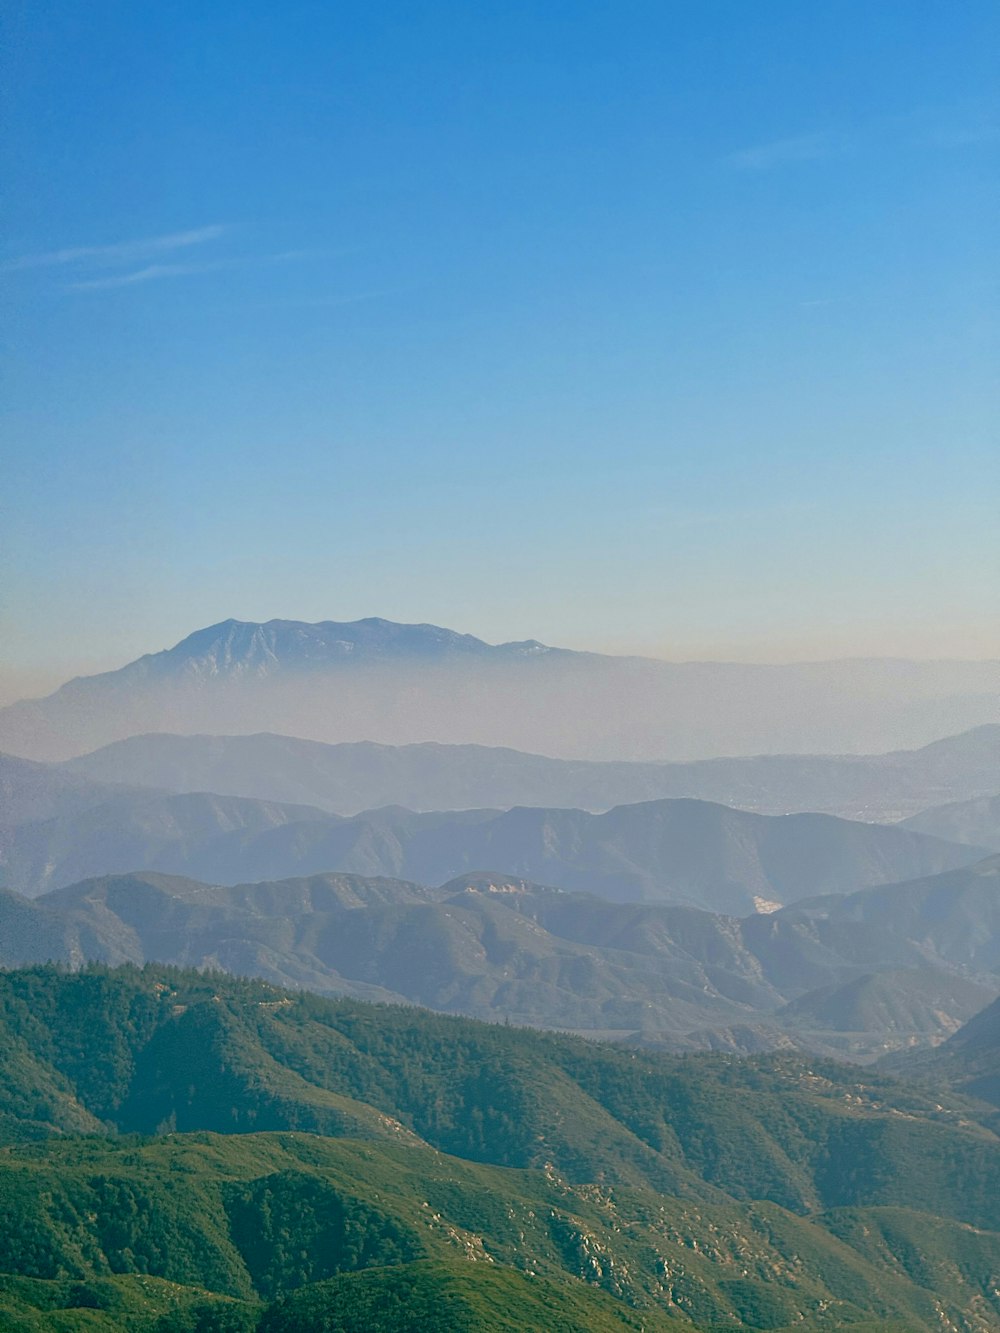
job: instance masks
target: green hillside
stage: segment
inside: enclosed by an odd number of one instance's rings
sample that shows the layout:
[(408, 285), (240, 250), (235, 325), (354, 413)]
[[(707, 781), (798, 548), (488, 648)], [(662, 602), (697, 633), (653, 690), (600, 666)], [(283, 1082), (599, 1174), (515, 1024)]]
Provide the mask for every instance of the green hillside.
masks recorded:
[[(831, 1329), (874, 1315), (929, 1326), (939, 1314), (970, 1330), (996, 1325), (963, 1321), (962, 1310), (979, 1308), (998, 1318), (989, 1304), (988, 1275), (1000, 1260), (1000, 1236), (903, 1209), (850, 1209), (803, 1218), (769, 1203), (688, 1202), (639, 1188), (573, 1184), (553, 1169), (516, 1171), (470, 1163), (429, 1150), (291, 1134), (214, 1135), (190, 1134), (116, 1144), (76, 1140), (8, 1151), (0, 1165), (0, 1194), (7, 1226), (0, 1248), (0, 1268), (48, 1284), (106, 1282), (116, 1275), (144, 1276), (249, 1303), (278, 1302), (261, 1327), (294, 1328), (279, 1312), (313, 1307), (317, 1283), (371, 1269), (405, 1285), (411, 1263), (460, 1263), (475, 1294), (482, 1277), (512, 1270), (568, 1290), (567, 1304), (589, 1302), (592, 1290), (621, 1302), (620, 1323), (610, 1323), (616, 1307), (602, 1302), (609, 1327), (628, 1327), (627, 1313), (640, 1310), (652, 1329), (669, 1320), (775, 1329), (804, 1320)], [(902, 1262), (870, 1237), (905, 1233), (912, 1243)], [(947, 1273), (946, 1285), (929, 1292), (920, 1281), (928, 1269)], [(953, 1262), (972, 1234), (977, 1240), (965, 1274)], [(515, 1311), (527, 1327), (532, 1316), (531, 1302)]]
[[(158, 967), (65, 971), (40, 967), (0, 974), (0, 1129), (8, 1145), (0, 1150), (0, 1304), (9, 1328), (198, 1331), (509, 1329), (724, 1328), (948, 1327), (971, 1333), (1000, 1327), (994, 1274), (1000, 1267), (1000, 1145), (970, 1104), (840, 1066), (782, 1058), (667, 1057), (402, 1008), (287, 994), (265, 984)], [(416, 1319), (425, 1307), (442, 1323)]]

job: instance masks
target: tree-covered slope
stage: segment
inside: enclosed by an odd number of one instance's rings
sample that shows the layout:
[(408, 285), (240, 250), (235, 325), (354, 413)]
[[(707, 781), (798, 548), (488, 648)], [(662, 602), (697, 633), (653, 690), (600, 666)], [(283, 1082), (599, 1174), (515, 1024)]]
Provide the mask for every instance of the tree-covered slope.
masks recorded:
[[(698, 1199), (727, 1195), (768, 1199), (807, 1211), (865, 1201), (927, 1208), (990, 1227), (1000, 1220), (1000, 1201), (987, 1185), (997, 1147), (991, 1133), (967, 1121), (968, 1113), (873, 1074), (781, 1057), (746, 1062), (729, 1057), (670, 1057), (396, 1007), (284, 993), (260, 983), (153, 967), (66, 973), (43, 967), (0, 974), (0, 1017), (5, 1045), (21, 1042), (53, 1080), (51, 1108), (39, 1097), (32, 1128), (45, 1133), (72, 1094), (74, 1104), (118, 1131), (295, 1129), (423, 1142), (441, 1151), (506, 1167), (553, 1166), (574, 1181), (599, 1179), (654, 1187)], [(848, 1166), (857, 1157), (884, 1162), (874, 1183), (855, 1178)], [(19, 1085), (8, 1077), (3, 1095), (13, 1099)]]
[[(306, 1333), (327, 1328), (413, 1330), (440, 1326), (426, 1321), (431, 1310), (443, 1329), (471, 1330), (613, 1328), (844, 1326), (871, 1316), (927, 1328), (942, 1320), (959, 1330), (989, 1330), (997, 1310), (983, 1273), (1000, 1261), (1000, 1235), (980, 1231), (960, 1271), (953, 1262), (969, 1231), (963, 1225), (900, 1209), (845, 1209), (804, 1219), (771, 1203), (685, 1202), (644, 1188), (572, 1183), (555, 1170), (501, 1170), (430, 1151), (285, 1134), (219, 1135), (192, 1134), (118, 1145), (91, 1140), (22, 1148), (0, 1156), (0, 1188), (8, 1226), (0, 1245), (0, 1268), (41, 1283), (107, 1281), (115, 1275), (141, 1275), (245, 1303), (235, 1309), (243, 1320), (257, 1308), (261, 1333)], [(903, 1234), (927, 1259), (888, 1254), (872, 1240)], [(941, 1271), (937, 1289), (922, 1282), (926, 1266)]]
[[(885, 1077), (786, 1058), (666, 1057), (408, 1009), (286, 994), (266, 984), (159, 967), (62, 971), (38, 967), (0, 974), (1, 1112), (0, 1201), (6, 1221), (0, 1240), (0, 1310), (24, 1327), (201, 1330), (417, 1329), (420, 1322), (370, 1323), (375, 1302), (401, 1313), (405, 1300), (453, 1309), (456, 1328), (505, 1329), (512, 1310), (524, 1328), (635, 1328), (633, 1310), (651, 1331), (661, 1318), (702, 1326), (836, 1328), (862, 1321), (983, 1333), (1000, 1322), (991, 1273), (1000, 1261), (1000, 1145), (969, 1103), (916, 1091)], [(588, 1310), (591, 1286), (607, 1297)]]
[(277, 1302), (262, 1316), (259, 1333), (412, 1333), (417, 1329), (434, 1329), (436, 1333), (517, 1333), (526, 1328), (555, 1333), (626, 1333), (667, 1333), (678, 1328), (673, 1318), (648, 1308), (634, 1310), (604, 1293), (492, 1263), (472, 1265), (454, 1260), (424, 1260), (401, 1266), (370, 1269), (311, 1284)]

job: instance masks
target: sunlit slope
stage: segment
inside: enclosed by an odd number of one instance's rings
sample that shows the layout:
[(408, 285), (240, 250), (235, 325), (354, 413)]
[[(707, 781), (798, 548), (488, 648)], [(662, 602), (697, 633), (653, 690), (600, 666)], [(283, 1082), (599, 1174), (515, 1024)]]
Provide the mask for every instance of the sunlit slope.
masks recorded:
[[(38, 968), (0, 975), (1, 1035), (10, 1060), (2, 1094), (7, 1147), (0, 1155), (2, 1301), (15, 1319), (40, 1306), (116, 1305), (89, 1327), (149, 1328), (173, 1302), (182, 1329), (299, 1329), (366, 1326), (374, 1302), (443, 1302), (457, 1328), (560, 1327), (628, 1328), (669, 1319), (702, 1326), (833, 1328), (863, 1320), (921, 1329), (945, 1322), (964, 1333), (983, 1333), (1000, 1319), (989, 1275), (1000, 1261), (1000, 1146), (970, 1104), (913, 1091), (886, 1078), (786, 1059), (666, 1058), (397, 1008), (288, 995), (265, 985), (158, 968), (68, 973)], [(158, 1134), (147, 1141), (115, 1139), (117, 1130)]]
[[(175, 1134), (158, 1141), (119, 1147), (81, 1140), (19, 1150), (0, 1160), (0, 1181), (9, 1229), (0, 1243), (0, 1268), (51, 1282), (53, 1273), (86, 1284), (118, 1274), (142, 1274), (234, 1299), (247, 1328), (256, 1302), (276, 1302), (269, 1310), (256, 1307), (262, 1333), (306, 1333), (311, 1329), (512, 1329), (629, 1329), (703, 1326), (838, 1328), (868, 1317), (925, 1329), (944, 1317), (958, 1331), (994, 1328), (995, 1309), (980, 1273), (1000, 1261), (1000, 1236), (902, 1209), (854, 1208), (803, 1218), (770, 1203), (689, 1203), (641, 1188), (572, 1184), (553, 1169), (507, 1171), (432, 1152), (286, 1134), (233, 1136)], [(906, 1238), (903, 1262), (885, 1247)]]
[[(17, 1079), (7, 1079), (3, 1093), (25, 1132), (48, 1135), (69, 1103), (119, 1131), (301, 1129), (338, 1134), (359, 1132), (342, 1121), (351, 1109), (372, 1138), (420, 1140), (441, 1151), (502, 1166), (539, 1167), (549, 1163), (572, 1180), (644, 1185), (702, 1200), (727, 1195), (762, 1198), (803, 1211), (867, 1202), (926, 1208), (989, 1227), (1000, 1219), (1000, 1200), (990, 1184), (997, 1148), (991, 1133), (971, 1122), (968, 1111), (866, 1071), (781, 1057), (746, 1062), (727, 1057), (666, 1057), (415, 1010), (291, 995), (259, 983), (151, 967), (67, 974), (41, 967), (0, 974), (4, 1040), (29, 1048), (37, 1070), (50, 1071), (51, 1090), (36, 1095), (28, 1117)], [(861, 1158), (884, 1163), (870, 1180), (854, 1169)]]

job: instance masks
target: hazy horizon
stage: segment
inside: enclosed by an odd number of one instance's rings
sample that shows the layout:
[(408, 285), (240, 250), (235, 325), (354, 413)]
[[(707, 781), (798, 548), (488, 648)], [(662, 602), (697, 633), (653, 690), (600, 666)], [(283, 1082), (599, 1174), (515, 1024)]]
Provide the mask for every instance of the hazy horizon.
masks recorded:
[[(513, 642), (536, 637), (550, 646), (613, 656), (636, 656), (676, 664), (704, 662), (752, 665), (799, 665), (879, 659), (930, 662), (988, 662), (1000, 659), (1000, 646), (995, 652), (946, 654), (916, 651), (887, 653), (871, 652), (790, 652), (784, 655), (777, 651), (770, 655), (749, 651), (741, 652), (737, 645), (713, 650), (713, 645), (706, 644), (703, 651), (669, 652), (669, 645), (645, 645), (640, 642), (560, 642), (534, 634), (488, 635), (462, 625), (447, 624), (441, 627), (472, 635), (489, 643)], [(44, 697), (72, 679), (115, 671), (142, 656), (168, 649), (194, 632), (220, 620), (192, 626), (175, 637), (131, 650), (124, 647), (122, 656), (79, 657), (60, 667), (8, 669), (0, 667), (0, 707), (22, 700)], [(258, 622), (249, 617), (237, 616), (221, 618), (263, 623), (272, 619), (302, 619), (290, 616), (261, 616)], [(326, 616), (317, 619), (332, 620), (341, 618)], [(413, 620), (400, 623), (434, 623)]]
[(979, 659), (1000, 656), (998, 317), (995, 246), (1000, 105), (994, 63), (999, 18), (993, 4), (796, 6), (594, 4), (477, 10), (452, 4), (216, 9), (190, 4), (112, 13), (64, 0), (40, 14), (18, 6), (10, 25), (3, 158), (9, 203), (0, 260), (6, 326), (4, 495), (0, 500), (2, 698), (40, 692), (79, 672), (116, 666), (225, 617), (429, 621), (495, 641), (531, 637), (567, 647), (681, 660), (800, 661), (862, 656)]

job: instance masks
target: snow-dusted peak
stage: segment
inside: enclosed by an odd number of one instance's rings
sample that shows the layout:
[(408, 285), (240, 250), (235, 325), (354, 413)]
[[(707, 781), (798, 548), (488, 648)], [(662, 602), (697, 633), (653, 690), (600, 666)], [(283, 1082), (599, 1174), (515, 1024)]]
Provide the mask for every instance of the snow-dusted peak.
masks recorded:
[(230, 619), (192, 633), (171, 648), (142, 658), (123, 670), (146, 676), (179, 676), (189, 678), (236, 677), (259, 678), (279, 671), (320, 669), (348, 662), (431, 661), (458, 658), (510, 658), (542, 655), (558, 652), (534, 640), (493, 646), (473, 636), (430, 624), (404, 624), (374, 617), (348, 622), (323, 621), (315, 623), (276, 619), (261, 623)]

